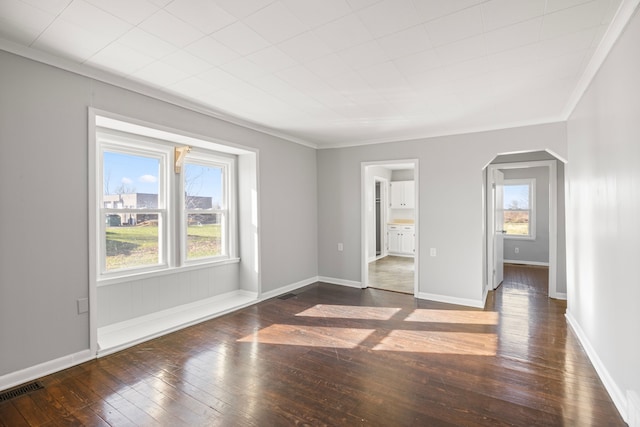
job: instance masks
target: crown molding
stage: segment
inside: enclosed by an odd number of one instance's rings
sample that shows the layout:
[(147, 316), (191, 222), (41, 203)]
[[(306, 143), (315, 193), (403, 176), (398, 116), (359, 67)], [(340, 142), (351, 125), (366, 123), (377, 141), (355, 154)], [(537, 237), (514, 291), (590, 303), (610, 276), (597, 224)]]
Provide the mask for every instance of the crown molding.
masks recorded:
[(551, 125), (564, 122), (563, 118), (556, 116), (550, 116), (548, 117), (532, 120), (503, 123), (499, 126), (481, 126), (465, 128), (408, 134), (404, 136), (393, 139), (385, 138), (346, 142), (341, 142), (330, 144), (323, 144), (318, 147), (319, 150), (345, 148), (389, 143), (413, 141), (443, 137), (450, 137), (478, 133), (499, 131), (531, 126)]

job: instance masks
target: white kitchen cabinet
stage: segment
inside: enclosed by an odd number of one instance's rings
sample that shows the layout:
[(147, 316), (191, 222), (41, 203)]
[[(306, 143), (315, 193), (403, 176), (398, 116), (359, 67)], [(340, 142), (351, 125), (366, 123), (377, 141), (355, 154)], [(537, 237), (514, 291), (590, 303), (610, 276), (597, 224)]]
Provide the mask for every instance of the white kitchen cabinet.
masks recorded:
[(388, 251), (390, 254), (403, 255), (414, 255), (415, 251), (415, 227), (412, 225), (388, 225)]
[(404, 209), (415, 208), (415, 181), (394, 181), (390, 183), (391, 185), (391, 209)]

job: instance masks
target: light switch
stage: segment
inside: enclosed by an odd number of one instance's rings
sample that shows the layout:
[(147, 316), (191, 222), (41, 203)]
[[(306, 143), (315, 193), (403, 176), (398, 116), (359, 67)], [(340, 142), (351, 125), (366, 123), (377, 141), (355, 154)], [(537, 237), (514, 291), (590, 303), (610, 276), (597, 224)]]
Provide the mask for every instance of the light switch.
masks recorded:
[(430, 255), (431, 257), (435, 257), (436, 255), (436, 248), (430, 248)]

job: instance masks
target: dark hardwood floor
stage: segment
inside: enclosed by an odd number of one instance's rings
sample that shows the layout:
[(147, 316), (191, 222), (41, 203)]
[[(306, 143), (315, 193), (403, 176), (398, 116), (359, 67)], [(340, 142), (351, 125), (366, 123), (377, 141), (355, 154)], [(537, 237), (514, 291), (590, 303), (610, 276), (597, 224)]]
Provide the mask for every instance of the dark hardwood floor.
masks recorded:
[(564, 315), (566, 303), (546, 297), (546, 269), (506, 266), (504, 284), (490, 295), (485, 311), (413, 299), (413, 296), (373, 289), (361, 290), (325, 284), (312, 285), (288, 299), (274, 299), (41, 379), (44, 389), (0, 403), (0, 426), (38, 425), (147, 426), (278, 426), (283, 425), (394, 426), (625, 426), (574, 334), (568, 330)]

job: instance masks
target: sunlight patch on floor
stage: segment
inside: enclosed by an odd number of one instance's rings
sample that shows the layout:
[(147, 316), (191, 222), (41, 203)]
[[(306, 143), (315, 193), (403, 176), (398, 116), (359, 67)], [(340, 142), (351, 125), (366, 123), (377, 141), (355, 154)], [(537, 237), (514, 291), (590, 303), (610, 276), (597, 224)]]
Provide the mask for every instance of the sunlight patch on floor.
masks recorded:
[(497, 352), (497, 347), (498, 339), (496, 333), (473, 333), (451, 332), (423, 331), (393, 330), (372, 349), (378, 351), (412, 352), (436, 354), (470, 355), (475, 356), (495, 356)]
[(388, 320), (401, 310), (400, 308), (382, 307), (351, 306), (337, 305), (329, 305), (319, 304), (297, 314), (295, 316), (336, 318), (351, 319), (378, 320)]
[(278, 324), (274, 324), (243, 338), (237, 340), (240, 342), (257, 342), (261, 344), (274, 344), (298, 346), (319, 347), (348, 348), (355, 348), (374, 332), (375, 329), (346, 328), (294, 325)]
[(422, 309), (415, 309), (410, 315), (406, 317), (405, 321), (414, 322), (451, 323), (466, 324), (498, 325), (499, 317), (498, 312), (480, 311), (444, 310)]

